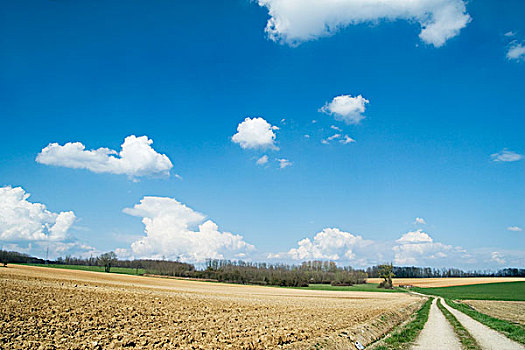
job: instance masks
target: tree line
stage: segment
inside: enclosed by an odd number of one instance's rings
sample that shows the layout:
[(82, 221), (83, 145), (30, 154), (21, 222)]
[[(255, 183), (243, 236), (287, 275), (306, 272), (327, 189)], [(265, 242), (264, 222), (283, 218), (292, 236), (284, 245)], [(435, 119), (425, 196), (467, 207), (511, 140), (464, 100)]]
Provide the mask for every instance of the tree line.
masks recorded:
[(469, 271), (454, 268), (440, 269), (425, 267), (403, 267), (390, 265), (378, 265), (370, 267), (365, 270), (355, 269), (349, 266), (338, 266), (334, 261), (308, 261), (298, 265), (260, 263), (214, 259), (208, 259), (205, 264), (204, 269), (197, 269), (195, 265), (178, 261), (149, 259), (119, 260), (113, 252), (105, 253), (97, 257), (82, 258), (67, 256), (58, 258), (54, 261), (46, 261), (26, 254), (10, 251), (0, 250), (0, 261), (4, 266), (8, 263), (55, 264), (93, 266), (103, 266), (106, 272), (110, 272), (112, 267), (120, 267), (134, 269), (138, 275), (139, 271), (145, 274), (204, 279), (233, 283), (303, 287), (312, 284), (329, 284), (339, 286), (346, 286), (365, 283), (368, 277), (384, 278), (384, 287), (391, 287), (391, 277), (401, 278), (458, 277), (525, 277), (525, 269), (513, 268), (507, 268), (496, 271), (485, 270)]
[[(396, 278), (435, 278), (458, 277), (525, 277), (525, 269), (517, 268), (506, 268), (495, 271), (491, 270), (478, 270), (466, 271), (455, 268), (445, 268), (415, 267), (416, 266), (407, 267), (393, 266), (393, 273)], [(380, 277), (379, 266), (367, 267), (366, 271), (369, 277), (374, 278)]]

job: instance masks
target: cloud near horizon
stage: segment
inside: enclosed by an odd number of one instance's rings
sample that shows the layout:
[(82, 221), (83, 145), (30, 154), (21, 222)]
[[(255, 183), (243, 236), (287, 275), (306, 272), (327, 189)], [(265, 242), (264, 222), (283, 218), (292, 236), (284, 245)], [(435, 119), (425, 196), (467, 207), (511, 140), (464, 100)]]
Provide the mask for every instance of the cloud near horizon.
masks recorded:
[(29, 254), (48, 251), (49, 258), (67, 255), (89, 256), (98, 252), (95, 248), (77, 241), (70, 235), (70, 231), (77, 218), (73, 211), (64, 211), (57, 213), (51, 211), (43, 204), (28, 201), (30, 194), (20, 187), (5, 186), (0, 188), (0, 242), (3, 242), (1, 248), (5, 250), (11, 250)]
[(471, 20), (463, 0), (323, 0), (258, 0), (259, 6), (267, 8), (270, 15), (265, 30), (269, 38), (273, 41), (295, 46), (303, 42), (333, 35), (345, 27), (362, 23), (376, 24), (385, 21), (407, 20), (411, 23), (419, 23), (421, 30), (419, 36), (422, 41), (437, 47), (441, 47), (450, 39), (456, 36)]
[(141, 217), (145, 228), (145, 236), (132, 243), (130, 249), (118, 249), (119, 256), (126, 257), (162, 259), (162, 258), (175, 259), (188, 262), (203, 262), (206, 258), (221, 259), (239, 259), (248, 258), (247, 253), (254, 251), (255, 247), (244, 241), (242, 236), (226, 232), (220, 232), (217, 225), (211, 220), (204, 221), (205, 216), (201, 214), (172, 198), (147, 196), (132, 208), (125, 208), (123, 212), (132, 216)]
[(326, 228), (314, 235), (313, 239), (305, 238), (298, 242), (298, 247), (290, 249), (288, 252), (274, 254), (270, 253), (268, 256), (269, 259), (289, 259), (301, 261), (308, 260), (324, 260), (345, 261), (349, 262), (363, 259), (362, 254), (356, 255), (356, 251), (361, 251), (362, 249), (371, 245), (374, 241), (365, 240), (360, 236), (345, 232), (337, 228)]
[(26, 241), (60, 241), (67, 238), (69, 230), (76, 219), (76, 217), (73, 211), (67, 211), (56, 213), (49, 211), (44, 204), (38, 203), (33, 203), (28, 201), (30, 194), (25, 192), (24, 188), (7, 186), (0, 188), (0, 240), (9, 242)]
[(97, 173), (125, 174), (133, 178), (139, 177), (160, 175), (168, 176), (173, 166), (169, 158), (164, 154), (157, 153), (150, 145), (154, 142), (146, 136), (137, 137), (134, 135), (127, 136), (122, 144), (120, 152), (104, 147), (92, 150), (85, 150), (85, 146), (79, 142), (69, 142), (62, 146), (57, 143), (51, 143), (43, 149), (36, 157), (36, 161), (41, 164), (58, 166), (76, 169), (85, 169)]
[(397, 244), (392, 249), (394, 253), (394, 264), (401, 265), (435, 266), (438, 262), (450, 264), (453, 261), (457, 261), (461, 259), (468, 259), (472, 258), (465, 250), (460, 247), (456, 247), (433, 241), (433, 239), (426, 233), (420, 229), (408, 232), (400, 237), (396, 242)]

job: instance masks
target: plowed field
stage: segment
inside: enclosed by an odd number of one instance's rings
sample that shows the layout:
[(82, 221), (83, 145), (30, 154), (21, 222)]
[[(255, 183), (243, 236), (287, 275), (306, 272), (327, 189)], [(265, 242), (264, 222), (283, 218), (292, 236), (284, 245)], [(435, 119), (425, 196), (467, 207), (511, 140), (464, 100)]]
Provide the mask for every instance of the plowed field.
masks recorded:
[(88, 349), (135, 348), (230, 349), (301, 348), (340, 348), (357, 339), (366, 344), (405, 319), (421, 305), (423, 299), (404, 293), (380, 293), (315, 291), (212, 283), (45, 268), (11, 265), (7, 268), (0, 268), (0, 349)]

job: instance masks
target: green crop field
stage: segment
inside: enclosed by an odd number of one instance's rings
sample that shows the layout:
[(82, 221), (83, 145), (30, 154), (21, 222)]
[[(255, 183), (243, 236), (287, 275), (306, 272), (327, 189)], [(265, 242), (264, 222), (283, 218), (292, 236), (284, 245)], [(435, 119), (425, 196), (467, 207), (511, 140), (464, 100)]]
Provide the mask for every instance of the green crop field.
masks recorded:
[(525, 301), (525, 282), (505, 282), (501, 283), (494, 283), (459, 286), (432, 288), (413, 288), (411, 290), (424, 294), (440, 296), (449, 299), (493, 300), (514, 301)]
[(358, 284), (351, 286), (332, 286), (329, 284), (311, 284), (307, 287), (296, 287), (297, 289), (316, 290), (341, 291), (355, 291), (378, 292), (406, 292), (406, 290), (401, 288), (389, 289), (378, 288), (378, 283), (368, 283), (366, 284)]
[[(104, 272), (104, 267), (100, 266), (93, 266), (73, 265), (51, 264), (20, 264), (23, 265), (45, 267), (57, 268), (66, 269), (79, 270), (99, 272)], [(141, 275), (145, 273), (145, 270), (140, 268), (137, 270), (132, 268), (116, 267), (112, 267), (110, 271), (112, 273), (124, 274), (133, 275)]]

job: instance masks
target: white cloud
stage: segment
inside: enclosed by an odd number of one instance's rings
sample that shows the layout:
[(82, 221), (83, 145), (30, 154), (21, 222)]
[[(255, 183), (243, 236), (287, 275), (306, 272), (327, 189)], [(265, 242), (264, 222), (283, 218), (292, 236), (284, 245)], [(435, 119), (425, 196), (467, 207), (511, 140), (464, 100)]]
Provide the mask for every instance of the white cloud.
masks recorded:
[(343, 144), (347, 144), (356, 142), (356, 141), (347, 135), (344, 135), (344, 138), (338, 141)]
[(503, 255), (499, 252), (496, 251), (491, 253), (491, 261), (493, 261), (497, 263), (502, 265), (506, 262)]
[(304, 137), (308, 139), (310, 138), (310, 135), (309, 134), (305, 134)]
[(507, 228), (507, 230), (515, 232), (521, 232), (522, 230), (522, 228), (517, 226), (511, 226)]
[(292, 165), (293, 163), (291, 162), (287, 159), (282, 158), (280, 159), (276, 159), (279, 163), (280, 170), (281, 169), (283, 169), (287, 167)]
[(338, 139), (338, 142), (342, 144), (347, 144), (351, 143), (356, 142), (356, 141), (348, 136), (348, 135), (335, 134), (331, 136), (321, 140), (321, 143), (324, 144), (328, 144), (332, 141)]
[(335, 134), (331, 136), (326, 138), (326, 139), (321, 140), (321, 143), (325, 144), (329, 144), (331, 140), (332, 141), (333, 140), (341, 137), (341, 134)]
[(33, 203), (28, 201), (30, 194), (25, 192), (21, 187), (13, 188), (9, 186), (0, 188), (0, 240), (13, 242), (20, 241), (60, 241), (66, 239), (69, 230), (76, 219), (75, 214), (71, 211), (56, 213), (49, 211), (44, 204), (38, 203)]
[(471, 18), (466, 12), (464, 0), (302, 0), (258, 0), (258, 4), (267, 8), (270, 16), (266, 26), (265, 30), (271, 40), (288, 44), (294, 46), (302, 42), (332, 35), (344, 27), (361, 23), (377, 23), (383, 20), (391, 21), (402, 20), (419, 23), (421, 30), (419, 37), (426, 43), (439, 47), (445, 44), (447, 40), (458, 35), (460, 31), (470, 22)]
[(357, 124), (366, 117), (362, 114), (365, 112), (365, 105), (369, 103), (369, 101), (360, 95), (356, 97), (352, 97), (351, 95), (341, 95), (333, 98), (332, 102), (327, 102), (319, 111), (324, 113), (329, 114), (334, 116), (336, 120), (341, 120), (348, 124)]
[(426, 223), (426, 222), (423, 218), (419, 217), (416, 217), (415, 222), (415, 224), (420, 224), (425, 225)]
[(337, 131), (342, 132), (342, 129), (334, 125), (331, 125), (330, 128)]
[(516, 152), (505, 149), (500, 152), (492, 154), (491, 157), (493, 161), (498, 162), (512, 162), (521, 160), (523, 157), (523, 155), (516, 153)]
[(86, 169), (96, 173), (126, 174), (131, 177), (138, 177), (156, 175), (169, 175), (169, 171), (173, 166), (170, 160), (166, 155), (157, 153), (150, 145), (154, 142), (145, 136), (138, 137), (132, 135), (125, 138), (120, 152), (106, 148), (101, 148), (94, 150), (85, 150), (85, 146), (79, 142), (69, 142), (62, 146), (57, 143), (51, 143), (38, 154), (36, 161), (42, 164), (60, 166), (77, 169)]
[[(211, 220), (203, 221), (206, 217), (172, 198), (147, 196), (132, 208), (127, 208), (123, 210), (126, 214), (141, 217), (145, 228), (146, 236), (132, 243), (130, 255), (139, 258), (158, 258), (179, 259), (190, 262), (201, 262), (208, 258), (236, 258), (244, 256), (247, 252), (254, 250), (254, 246), (245, 242), (242, 236), (226, 232), (220, 232), (217, 225)], [(125, 252), (120, 250), (121, 255)]]
[(276, 135), (273, 130), (278, 130), (279, 127), (273, 126), (264, 119), (260, 117), (251, 118), (247, 117), (243, 122), (239, 123), (237, 129), (237, 133), (232, 136), (232, 141), (240, 145), (244, 149), (271, 149), (278, 150), (275, 144)]
[(263, 165), (268, 163), (268, 157), (267, 155), (263, 155), (263, 156), (258, 159), (257, 158), (256, 164), (259, 165)]
[(426, 233), (421, 230), (419, 230), (415, 231), (409, 232), (403, 235), (400, 239), (396, 240), (397, 243), (411, 243), (428, 242), (432, 242), (432, 238)]
[(512, 60), (521, 61), (525, 60), (525, 46), (519, 43), (513, 42), (515, 43), (511, 44), (508, 50), (506, 55), (507, 59)]
[(460, 247), (455, 247), (436, 242), (426, 233), (421, 230), (416, 230), (418, 231), (408, 232), (395, 242), (399, 243), (392, 248), (394, 255), (394, 263), (400, 265), (412, 265), (427, 266), (436, 265), (436, 261), (440, 261), (445, 262), (444, 258), (447, 258), (447, 263), (453, 260), (458, 260), (467, 257), (466, 251)]
[(516, 35), (516, 33), (512, 31), (510, 31), (506, 33), (503, 35), (507, 37), (512, 37)]
[(304, 238), (298, 242), (298, 247), (290, 249), (287, 253), (271, 254), (267, 258), (290, 258), (294, 260), (305, 260), (320, 259), (348, 261), (361, 258), (361, 254), (356, 254), (356, 251), (366, 247), (373, 243), (370, 241), (364, 240), (361, 236), (357, 236), (347, 232), (342, 231), (336, 228), (325, 228), (314, 236), (313, 241), (308, 238)]

